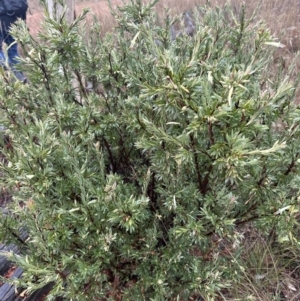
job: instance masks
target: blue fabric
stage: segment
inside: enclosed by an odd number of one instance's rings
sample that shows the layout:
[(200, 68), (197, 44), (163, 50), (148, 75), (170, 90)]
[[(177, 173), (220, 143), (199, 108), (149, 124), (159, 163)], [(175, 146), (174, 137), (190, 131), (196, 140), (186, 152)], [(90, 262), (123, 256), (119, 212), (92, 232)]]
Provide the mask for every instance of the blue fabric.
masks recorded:
[(6, 60), (3, 50), (3, 43), (7, 44), (8, 48), (7, 47), (8, 62), (10, 66), (11, 66), (17, 63), (17, 59), (19, 55), (18, 50), (18, 46), (14, 39), (9, 33), (9, 29), (11, 24), (12, 24), (17, 20), (17, 16), (8, 17), (10, 16), (1, 16), (0, 19), (1, 23), (0, 38), (0, 56), (1, 64), (5, 64)]
[(13, 13), (15, 14), (11, 16), (6, 14), (0, 16), (0, 64), (5, 64), (6, 60), (3, 50), (3, 43), (6, 43), (8, 47), (7, 51), (8, 57), (8, 62), (11, 67), (15, 64), (17, 63), (17, 59), (19, 56), (17, 44), (14, 39), (9, 33), (10, 28), (12, 24), (14, 24), (17, 20), (19, 18), (26, 20), (26, 11), (21, 11), (23, 12), (19, 12)]
[[(18, 46), (14, 38), (10, 35), (9, 31), (12, 24), (14, 24), (17, 20), (19, 18), (26, 21), (26, 10), (22, 11), (15, 11), (14, 14), (6, 14), (0, 15), (0, 64), (5, 70), (7, 66), (12, 70), (16, 78), (26, 84), (27, 79), (22, 72), (18, 70), (15, 66), (18, 62), (19, 55), (18, 50)], [(7, 44), (7, 59), (3, 50), (3, 49), (3, 43)]]
[(7, 44), (8, 48), (7, 47), (8, 62), (10, 66), (12, 66), (17, 63), (17, 58), (19, 57), (18, 48), (17, 44), (14, 39), (10, 34), (5, 31), (0, 31), (0, 63), (1, 65), (5, 65), (6, 63), (6, 59), (5, 55), (3, 51), (3, 42)]

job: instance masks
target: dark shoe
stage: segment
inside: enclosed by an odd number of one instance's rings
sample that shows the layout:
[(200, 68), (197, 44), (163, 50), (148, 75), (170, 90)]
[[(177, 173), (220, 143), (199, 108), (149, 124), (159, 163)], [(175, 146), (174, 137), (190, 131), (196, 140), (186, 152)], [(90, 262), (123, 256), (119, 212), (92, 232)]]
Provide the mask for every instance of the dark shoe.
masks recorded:
[(18, 71), (14, 71), (14, 74), (16, 78), (24, 84), (26, 84), (28, 81), (27, 77), (22, 73), (24, 72)]

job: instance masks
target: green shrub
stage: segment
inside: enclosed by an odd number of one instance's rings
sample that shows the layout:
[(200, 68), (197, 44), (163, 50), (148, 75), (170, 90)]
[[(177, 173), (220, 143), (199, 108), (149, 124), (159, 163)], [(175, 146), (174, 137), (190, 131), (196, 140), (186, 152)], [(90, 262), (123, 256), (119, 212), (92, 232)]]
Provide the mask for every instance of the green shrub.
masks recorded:
[[(7, 160), (1, 164), (3, 186), (10, 189), (14, 199), (11, 209), (14, 214), (2, 218), (1, 234), (3, 239), (13, 241), (20, 228), (28, 229), (29, 238), (23, 242), (24, 254), (9, 256), (24, 268), (23, 278), (15, 282), (31, 291), (51, 282), (55, 284), (48, 298), (62, 296), (69, 300), (184, 300), (201, 295), (212, 301), (219, 290), (230, 285), (231, 281), (238, 278), (243, 268), (238, 262), (243, 246), (238, 228), (250, 222), (266, 235), (273, 234), (278, 244), (298, 244), (296, 224), (298, 200), (300, 139), (299, 132), (300, 109), (293, 102), (296, 85), (278, 71), (271, 71), (271, 51), (279, 45), (263, 25), (245, 17), (244, 10), (236, 17), (228, 6), (222, 9), (200, 8), (194, 12), (197, 30), (193, 37), (182, 34), (171, 42), (170, 29), (174, 21), (166, 14), (164, 25), (158, 26), (152, 8), (156, 0), (144, 7), (139, 0), (133, 0), (114, 13), (119, 26), (102, 40), (99, 36), (100, 27), (96, 22), (88, 35), (84, 27), (85, 12), (69, 27), (63, 19), (58, 22), (46, 18), (38, 40), (33, 39), (22, 24), (12, 30), (25, 54), (20, 66), (27, 74), (30, 84), (26, 85), (13, 81), (6, 74), (0, 84), (1, 123), (7, 127), (7, 134), (2, 150)], [(226, 241), (232, 253), (222, 252), (221, 244)]]

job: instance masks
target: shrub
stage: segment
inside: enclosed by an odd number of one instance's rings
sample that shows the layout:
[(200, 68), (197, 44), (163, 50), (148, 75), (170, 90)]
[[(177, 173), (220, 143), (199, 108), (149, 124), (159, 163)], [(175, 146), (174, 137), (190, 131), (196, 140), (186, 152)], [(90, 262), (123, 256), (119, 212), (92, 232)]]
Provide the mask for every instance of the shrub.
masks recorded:
[[(297, 244), (297, 217), (300, 143), (299, 130), (300, 111), (293, 101), (297, 83), (293, 83), (279, 71), (274, 74), (269, 74), (272, 49), (280, 45), (263, 25), (245, 17), (244, 8), (235, 16), (227, 5), (224, 9), (203, 7), (194, 12), (196, 32), (193, 37), (182, 34), (172, 42), (169, 31), (174, 21), (166, 14), (164, 25), (158, 26), (152, 9), (157, 1), (142, 5), (140, 0), (132, 0), (117, 11), (113, 12), (118, 24), (114, 32), (103, 39), (99, 37), (100, 27), (96, 22), (88, 35), (84, 26), (85, 12), (69, 27), (63, 18), (57, 22), (46, 17), (38, 40), (33, 39), (22, 24), (12, 29), (25, 55), (20, 66), (27, 74), (30, 84), (26, 85), (10, 80), (9, 73), (0, 84), (1, 123), (7, 127), (3, 151), (7, 160), (1, 165), (3, 186), (10, 189), (14, 200), (11, 206), (14, 215), (3, 217), (1, 231), (3, 239), (14, 240), (20, 228), (28, 229), (29, 238), (22, 242), (25, 254), (9, 256), (24, 269), (23, 278), (14, 282), (30, 291), (54, 282), (49, 301), (60, 295), (68, 300), (185, 300), (198, 296), (213, 300), (217, 292), (239, 276), (243, 267), (239, 265), (239, 255), (242, 250), (240, 227), (251, 222), (257, 230), (274, 237), (279, 244)], [(221, 252), (224, 242), (229, 246), (231, 253)]]

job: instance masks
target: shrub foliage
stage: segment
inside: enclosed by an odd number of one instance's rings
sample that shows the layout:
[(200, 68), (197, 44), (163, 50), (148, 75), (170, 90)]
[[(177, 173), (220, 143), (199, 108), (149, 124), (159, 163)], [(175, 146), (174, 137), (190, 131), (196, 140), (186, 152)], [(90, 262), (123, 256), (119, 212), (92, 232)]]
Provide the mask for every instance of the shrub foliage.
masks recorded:
[[(13, 195), (12, 214), (3, 216), (0, 233), (3, 239), (18, 242), (25, 252), (9, 257), (24, 268), (23, 279), (14, 281), (29, 292), (53, 282), (53, 288), (48, 298), (52, 301), (57, 295), (72, 300), (184, 300), (198, 296), (214, 299), (215, 294), (240, 276), (239, 254), (243, 248), (241, 227), (250, 222), (266, 235), (272, 235), (278, 244), (297, 244), (297, 217), (300, 143), (299, 128), (300, 110), (294, 103), (296, 84), (272, 66), (271, 53), (275, 47), (280, 45), (263, 25), (245, 17), (244, 8), (236, 16), (228, 6), (221, 8), (200, 7), (194, 13), (196, 32), (192, 38), (183, 32), (172, 41), (169, 30), (175, 21), (166, 13), (164, 24), (158, 25), (153, 10), (156, 0), (143, 5), (140, 0), (133, 0), (113, 13), (118, 24), (112, 33), (100, 38), (101, 26), (95, 21), (88, 35), (84, 23), (86, 11), (69, 26), (62, 17), (58, 22), (46, 17), (38, 39), (34, 39), (21, 23), (12, 30), (23, 49), (24, 57), (19, 66), (27, 73), (30, 83), (25, 85), (12, 79), (10, 74), (3, 74), (0, 86), (1, 123), (7, 128), (2, 150), (5, 157), (1, 165), (2, 183)], [(20, 228), (27, 229), (29, 236), (27, 240), (16, 239)], [(230, 252), (222, 252), (225, 243)]]

